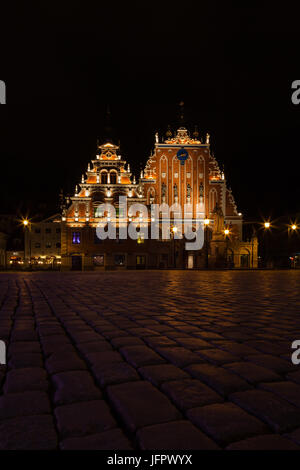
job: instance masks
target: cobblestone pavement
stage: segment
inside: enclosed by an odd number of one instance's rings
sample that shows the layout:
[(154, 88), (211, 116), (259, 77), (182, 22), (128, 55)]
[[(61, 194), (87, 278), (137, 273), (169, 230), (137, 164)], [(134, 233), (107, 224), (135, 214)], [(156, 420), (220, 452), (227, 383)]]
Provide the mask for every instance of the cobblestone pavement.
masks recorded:
[(300, 338), (300, 271), (259, 272), (147, 271), (92, 273), (0, 273), (0, 338), (7, 343), (7, 366), (0, 366), (0, 449), (242, 449), (300, 449), (300, 367), (291, 363), (291, 342)]

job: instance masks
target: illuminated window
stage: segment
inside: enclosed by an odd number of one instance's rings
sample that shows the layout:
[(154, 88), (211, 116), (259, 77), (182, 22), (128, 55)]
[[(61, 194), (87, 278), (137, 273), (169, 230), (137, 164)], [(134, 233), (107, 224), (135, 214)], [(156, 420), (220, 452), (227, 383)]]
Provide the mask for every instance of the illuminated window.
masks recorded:
[(108, 176), (107, 178), (107, 173), (101, 173), (101, 184), (107, 184)]
[(95, 207), (94, 210), (94, 217), (103, 217), (104, 213), (103, 207)]
[(72, 244), (80, 244), (81, 242), (81, 233), (77, 231), (78, 232), (72, 232)]
[(93, 258), (93, 264), (96, 266), (104, 266), (104, 255), (94, 255)]
[(115, 263), (115, 265), (120, 266), (124, 266), (125, 264), (125, 255), (115, 255), (114, 259)]
[(143, 255), (137, 255), (136, 258), (136, 264), (139, 266), (145, 266), (146, 262), (146, 257)]
[(112, 184), (116, 184), (117, 182), (117, 174), (115, 172), (111, 172), (113, 173), (110, 173), (110, 183)]

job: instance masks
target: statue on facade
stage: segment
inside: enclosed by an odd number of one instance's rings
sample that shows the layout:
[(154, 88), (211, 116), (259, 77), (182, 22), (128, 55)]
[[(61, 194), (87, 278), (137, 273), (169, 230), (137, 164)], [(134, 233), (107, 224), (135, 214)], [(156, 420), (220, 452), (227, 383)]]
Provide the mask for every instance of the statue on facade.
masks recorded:
[(155, 137), (156, 144), (157, 143), (159, 143), (159, 136), (158, 132), (156, 132)]
[(217, 201), (214, 211), (213, 209), (214, 221), (214, 232), (219, 233), (221, 233), (224, 229), (224, 215), (221, 206), (220, 206)]
[(187, 187), (187, 197), (191, 197), (191, 186), (188, 182)]
[(204, 196), (204, 187), (202, 181), (199, 186), (199, 195), (202, 199)]
[(174, 190), (174, 197), (178, 197), (178, 188), (176, 183), (175, 183), (173, 188)]
[(166, 185), (163, 181), (161, 188), (162, 197), (165, 197), (166, 195)]
[(210, 141), (210, 135), (208, 132), (206, 135), (206, 144), (209, 145)]

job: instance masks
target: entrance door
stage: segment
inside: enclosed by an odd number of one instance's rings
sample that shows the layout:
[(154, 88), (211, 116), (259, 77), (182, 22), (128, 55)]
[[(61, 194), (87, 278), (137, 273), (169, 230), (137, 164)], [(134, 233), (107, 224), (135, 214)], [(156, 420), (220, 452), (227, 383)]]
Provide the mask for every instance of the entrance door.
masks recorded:
[(193, 269), (194, 265), (194, 255), (188, 255), (188, 269)]
[(145, 269), (146, 265), (146, 256), (142, 255), (137, 255), (136, 258), (136, 269)]
[(72, 270), (82, 270), (82, 256), (72, 256)]

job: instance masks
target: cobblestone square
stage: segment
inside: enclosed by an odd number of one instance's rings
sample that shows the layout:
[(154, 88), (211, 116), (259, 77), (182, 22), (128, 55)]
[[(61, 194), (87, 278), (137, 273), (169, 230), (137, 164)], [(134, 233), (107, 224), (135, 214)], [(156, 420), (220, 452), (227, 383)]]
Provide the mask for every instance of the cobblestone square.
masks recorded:
[(291, 343), (300, 339), (300, 271), (165, 271), (54, 272), (0, 273), (0, 339), (6, 343), (6, 365), (0, 365), (0, 449), (91, 449), (108, 450), (148, 449), (152, 450), (221, 449), (300, 449), (300, 365), (293, 365)]

